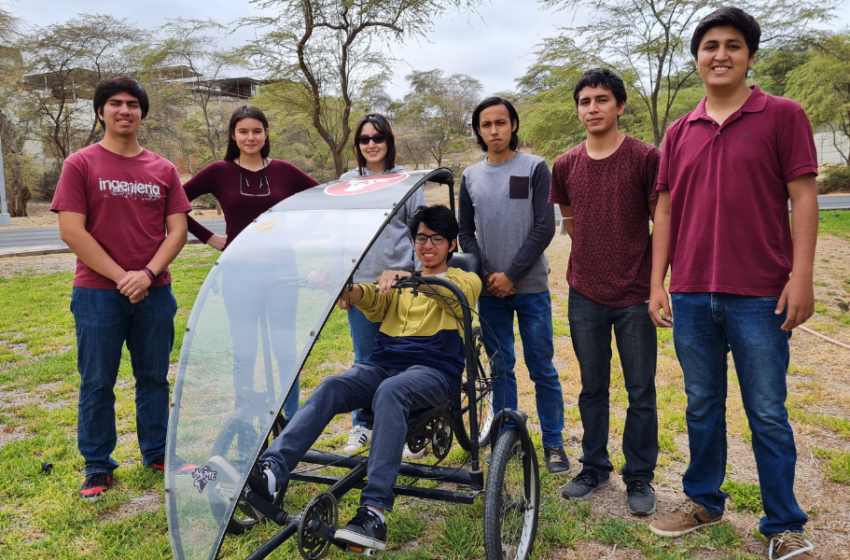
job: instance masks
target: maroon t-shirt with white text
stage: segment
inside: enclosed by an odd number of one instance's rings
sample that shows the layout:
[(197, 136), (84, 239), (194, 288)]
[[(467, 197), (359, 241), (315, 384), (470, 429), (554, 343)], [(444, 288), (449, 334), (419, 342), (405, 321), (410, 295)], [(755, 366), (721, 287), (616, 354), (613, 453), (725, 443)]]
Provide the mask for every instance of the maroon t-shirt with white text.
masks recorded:
[[(51, 207), (54, 212), (67, 211), (86, 215), (86, 229), (117, 264), (127, 271), (143, 270), (155, 255), (166, 236), (166, 216), (191, 211), (191, 207), (182, 188), (177, 171), (172, 163), (147, 150), (134, 157), (124, 157), (95, 144), (75, 152), (65, 160)], [(116, 283), (94, 271), (78, 258), (73, 286), (100, 289), (117, 289)], [(159, 274), (152, 286), (156, 287), (172, 283), (170, 273), (167, 268)]]
[(670, 293), (715, 292), (764, 297), (780, 296), (789, 278), (793, 263), (793, 247), (789, 219), (787, 183), (804, 174), (817, 174), (818, 166), (812, 127), (804, 110), (793, 100), (768, 95), (751, 85), (752, 93), (742, 107), (719, 125), (706, 114), (704, 98), (695, 110), (673, 123), (667, 130), (658, 178), (658, 191), (670, 191), (671, 211), (669, 252), (671, 267)]
[(656, 179), (661, 154), (657, 148), (627, 135), (619, 148), (607, 158), (596, 160), (588, 156), (584, 142), (558, 157), (553, 167), (549, 202), (572, 207), (574, 227), (566, 280), (571, 288), (598, 304), (610, 307), (624, 307), (646, 303), (649, 297), (652, 247), (649, 226), (650, 215), (649, 204), (657, 198)]

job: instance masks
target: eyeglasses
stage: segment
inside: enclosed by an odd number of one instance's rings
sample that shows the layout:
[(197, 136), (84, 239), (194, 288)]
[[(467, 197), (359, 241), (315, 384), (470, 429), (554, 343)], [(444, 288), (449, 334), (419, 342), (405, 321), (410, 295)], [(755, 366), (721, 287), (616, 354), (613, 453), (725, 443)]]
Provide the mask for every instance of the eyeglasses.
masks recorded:
[(386, 134), (377, 134), (373, 136), (361, 135), (357, 137), (357, 141), (360, 145), (365, 146), (369, 144), (371, 140), (377, 145), (385, 143), (387, 138)]
[[(263, 162), (263, 177), (261, 178), (257, 187), (258, 190), (256, 194), (247, 192), (243, 189), (243, 181), (245, 186), (250, 190), (252, 187), (243, 173), (243, 169), (240, 164), (240, 177), (239, 182), (240, 194), (244, 196), (257, 197), (271, 196), (270, 185), (266, 174), (265, 159)], [(263, 188), (264, 180), (266, 188), (265, 193), (259, 190)]]
[(441, 245), (445, 240), (445, 236), (438, 234), (427, 235), (423, 234), (417, 234), (414, 238), (415, 243), (419, 245), (424, 245), (429, 238), (434, 246)]

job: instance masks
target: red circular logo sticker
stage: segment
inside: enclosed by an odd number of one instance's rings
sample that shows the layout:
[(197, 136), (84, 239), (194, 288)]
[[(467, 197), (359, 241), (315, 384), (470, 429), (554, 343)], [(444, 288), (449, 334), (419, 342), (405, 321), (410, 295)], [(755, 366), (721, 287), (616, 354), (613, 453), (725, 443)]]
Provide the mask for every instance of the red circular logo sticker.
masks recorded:
[(334, 196), (344, 196), (362, 194), (382, 189), (398, 183), (408, 178), (410, 174), (398, 174), (394, 175), (383, 175), (371, 176), (347, 180), (327, 187), (324, 191), (326, 194)]

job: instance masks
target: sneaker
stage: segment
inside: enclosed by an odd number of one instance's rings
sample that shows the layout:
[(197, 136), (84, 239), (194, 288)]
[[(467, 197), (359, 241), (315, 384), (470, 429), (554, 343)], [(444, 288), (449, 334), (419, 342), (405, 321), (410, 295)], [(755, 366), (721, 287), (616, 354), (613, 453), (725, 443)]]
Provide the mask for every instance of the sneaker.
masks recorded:
[[(175, 457), (174, 462), (177, 467), (177, 474), (186, 474), (198, 468), (198, 466), (193, 464), (188, 463), (180, 457)], [(164, 456), (160, 456), (153, 460), (150, 464), (146, 465), (147, 467), (161, 472), (165, 472), (166, 465)]]
[(345, 454), (352, 455), (361, 451), (367, 446), (369, 445), (371, 438), (371, 430), (368, 429), (362, 426), (354, 426), (350, 431), (348, 442), (344, 449)]
[(656, 509), (656, 502), (654, 494), (654, 490), (648, 482), (640, 480), (636, 480), (627, 484), (627, 496), (628, 509), (631, 514), (639, 516), (645, 516), (655, 513)]
[(679, 509), (655, 520), (649, 526), (650, 530), (657, 535), (664, 537), (677, 537), (694, 531), (702, 527), (717, 524), (722, 521), (722, 515), (718, 516), (712, 516), (702, 506), (690, 500)]
[(814, 549), (813, 544), (804, 538), (802, 533), (790, 531), (771, 535), (769, 545), (769, 560), (784, 560), (793, 558), (793, 560), (814, 560), (815, 556), (808, 553)]
[(109, 473), (95, 473), (86, 476), (86, 477), (79, 493), (80, 497), (86, 499), (93, 499), (98, 497), (110, 489), (113, 478)]
[(568, 472), (570, 467), (568, 459), (564, 450), (563, 446), (552, 446), (544, 449), (545, 462), (548, 471), (554, 474)]
[(584, 468), (576, 477), (562, 488), (562, 496), (568, 499), (583, 501), (589, 499), (593, 494), (597, 490), (606, 488), (611, 485), (611, 478), (606, 474), (603, 479), (595, 469)]
[(376, 549), (382, 551), (386, 549), (387, 524), (365, 506), (358, 508), (357, 513), (351, 521), (344, 527), (336, 531), (334, 538), (337, 540), (366, 548)]
[(264, 462), (255, 464), (252, 468), (248, 476), (247, 485), (253, 493), (269, 503), (273, 503), (273, 498), (272, 494), (269, 490), (269, 479), (267, 471), (269, 464)]
[(427, 447), (423, 447), (420, 451), (416, 452), (411, 451), (408, 445), (406, 443), (403, 451), (403, 459), (407, 461), (415, 460), (419, 460), (427, 454)]

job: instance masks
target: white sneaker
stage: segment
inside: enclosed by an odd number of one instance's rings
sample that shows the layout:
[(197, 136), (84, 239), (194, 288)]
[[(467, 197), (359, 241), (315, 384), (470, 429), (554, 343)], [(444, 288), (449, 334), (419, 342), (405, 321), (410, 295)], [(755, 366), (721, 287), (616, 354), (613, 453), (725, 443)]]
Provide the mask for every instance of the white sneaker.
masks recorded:
[(350, 431), (349, 440), (343, 451), (348, 455), (352, 455), (361, 451), (370, 443), (371, 437), (371, 431), (362, 426), (354, 426)]
[(423, 447), (420, 451), (416, 452), (412, 452), (407, 444), (405, 444), (403, 452), (403, 460), (417, 460), (421, 458), (426, 455), (427, 451), (427, 447)]

